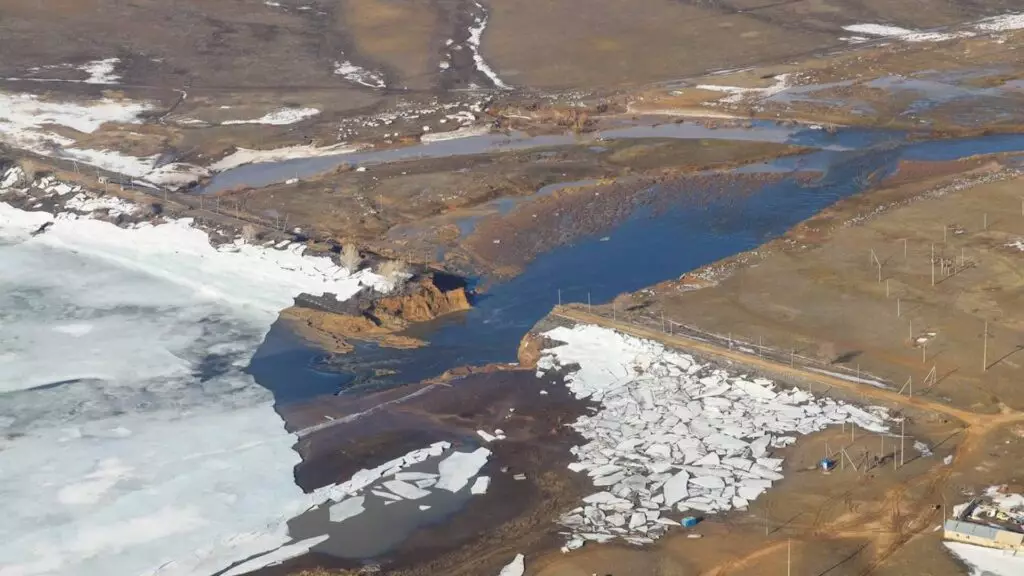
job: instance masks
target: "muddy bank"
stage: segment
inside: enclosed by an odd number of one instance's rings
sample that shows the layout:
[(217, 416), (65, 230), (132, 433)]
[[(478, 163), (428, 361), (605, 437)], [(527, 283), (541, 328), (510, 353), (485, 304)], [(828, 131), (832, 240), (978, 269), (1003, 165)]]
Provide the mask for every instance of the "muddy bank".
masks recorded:
[(571, 396), (558, 377), (537, 378), (531, 370), (482, 370), (464, 376), (406, 386), (369, 395), (331, 397), (286, 407), (282, 414), (291, 429), (311, 429), (322, 423), (328, 425), (301, 435), (297, 449), (303, 461), (296, 469), (296, 481), (306, 490), (347, 479), (358, 470), (373, 467), (433, 441), (445, 440), (469, 450), (484, 443), (475, 430), (504, 429), (507, 439), (485, 444), (493, 453), (481, 473), (492, 478), (487, 494), (470, 498), (462, 508), (427, 525), (414, 528), (396, 548), (372, 558), (338, 558), (318, 551), (280, 566), (264, 569), (257, 574), (282, 575), (319, 566), (339, 569), (378, 565), (387, 573), (407, 576), (445, 573), (460, 576), (496, 573), (516, 553), (538, 554), (561, 546), (553, 519), (570, 507), (589, 489), (568, 472), (569, 448), (582, 440), (566, 426), (586, 411), (588, 405)]
[(500, 276), (516, 275), (534, 258), (555, 248), (609, 231), (623, 222), (638, 215), (654, 218), (662, 216), (669, 210), (683, 208), (699, 211), (712, 202), (724, 205), (741, 202), (763, 186), (783, 179), (781, 174), (723, 174), (671, 178), (633, 178), (590, 187), (563, 189), (551, 195), (522, 204), (508, 214), (484, 218), (463, 245), (470, 259)]

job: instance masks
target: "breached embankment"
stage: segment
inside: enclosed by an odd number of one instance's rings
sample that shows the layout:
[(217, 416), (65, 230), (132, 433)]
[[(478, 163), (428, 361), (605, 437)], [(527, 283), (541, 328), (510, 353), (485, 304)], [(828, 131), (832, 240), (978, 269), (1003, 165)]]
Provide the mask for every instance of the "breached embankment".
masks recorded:
[(281, 316), (296, 333), (331, 354), (345, 354), (355, 350), (350, 340), (373, 342), (384, 348), (415, 348), (427, 345), (424, 340), (399, 334), (413, 324), (427, 322), (448, 314), (468, 310), (472, 307), (464, 286), (443, 290), (435, 280), (435, 275), (428, 273), (419, 276), (402, 286), (398, 293), (382, 295), (365, 291), (358, 296), (342, 303), (322, 298), (298, 298), (297, 305), (282, 311)]

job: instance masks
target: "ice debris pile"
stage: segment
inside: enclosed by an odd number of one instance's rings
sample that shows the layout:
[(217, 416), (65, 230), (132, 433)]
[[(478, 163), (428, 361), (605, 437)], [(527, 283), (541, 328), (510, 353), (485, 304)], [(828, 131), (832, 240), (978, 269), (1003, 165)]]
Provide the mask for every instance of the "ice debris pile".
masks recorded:
[(862, 409), (826, 398), (821, 400), (799, 389), (779, 390), (769, 379), (735, 376), (653, 342), (630, 337), (605, 328), (583, 325), (572, 328), (558, 327), (543, 334), (562, 345), (546, 350), (538, 364), (539, 373), (564, 367), (572, 370), (565, 383), (576, 396), (600, 403), (599, 412), (581, 417), (571, 426), (589, 442), (572, 450), (578, 461), (568, 465), (571, 470), (589, 475), (599, 491), (583, 499), (583, 505), (564, 514), (559, 522), (567, 528), (567, 549), (579, 548), (586, 540), (602, 542), (619, 537), (635, 545), (649, 544), (678, 522), (662, 516), (666, 513), (712, 513), (744, 508), (782, 477), (782, 459), (772, 455), (772, 449), (785, 447), (796, 441), (794, 434), (807, 434), (844, 421), (878, 433), (885, 430), (886, 411), (881, 408)]
[(405, 471), (408, 467), (423, 463), (432, 458), (440, 457), (451, 448), (450, 442), (441, 441), (386, 462), (372, 469), (361, 469), (346, 482), (323, 489), (323, 497), (335, 501), (328, 510), (331, 522), (342, 522), (363, 512), (367, 498), (377, 497), (383, 500), (385, 505), (404, 500), (418, 500), (430, 495), (432, 490), (445, 490), (452, 493), (460, 492), (475, 478), (469, 492), (474, 495), (486, 493), (491, 479), (487, 476), (477, 476), (491, 454), (489, 449), (479, 448), (472, 452), (454, 451), (437, 463), (437, 472)]

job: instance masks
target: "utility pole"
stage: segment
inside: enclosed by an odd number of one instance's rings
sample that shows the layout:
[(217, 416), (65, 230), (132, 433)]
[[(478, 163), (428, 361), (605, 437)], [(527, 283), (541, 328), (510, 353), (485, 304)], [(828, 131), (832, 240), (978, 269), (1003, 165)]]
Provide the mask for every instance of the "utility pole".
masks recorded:
[(905, 440), (904, 432), (906, 415), (904, 414), (901, 419), (901, 432), (900, 455), (900, 467), (904, 466), (904, 438)]
[(983, 372), (987, 372), (987, 351), (988, 329), (988, 322), (986, 321), (984, 325), (983, 342)]
[(787, 544), (787, 576), (791, 576), (791, 539), (788, 539)]

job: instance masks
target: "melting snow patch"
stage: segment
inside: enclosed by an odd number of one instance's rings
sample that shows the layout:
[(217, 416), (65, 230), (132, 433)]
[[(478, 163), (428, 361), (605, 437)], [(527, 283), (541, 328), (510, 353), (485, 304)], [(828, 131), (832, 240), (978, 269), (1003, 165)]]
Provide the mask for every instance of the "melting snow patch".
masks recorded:
[(486, 135), (490, 132), (488, 126), (477, 126), (475, 127), (464, 127), (456, 130), (445, 132), (435, 132), (423, 134), (420, 138), (421, 142), (427, 143), (447, 141), (463, 138)]
[(34, 95), (0, 93), (0, 137), (13, 147), (26, 149), (45, 155), (51, 155), (54, 147), (72, 144), (73, 140), (42, 129), (47, 124), (64, 126), (83, 133), (92, 133), (106, 122), (137, 123), (140, 115), (151, 108), (150, 104), (134, 102), (122, 102), (109, 99), (100, 100), (85, 104), (66, 102), (43, 101)]
[(315, 108), (284, 108), (272, 111), (259, 118), (248, 120), (229, 120), (221, 123), (225, 125), (252, 124), (279, 125), (286, 125), (296, 123), (320, 114), (319, 110)]
[(523, 554), (517, 554), (513, 560), (510, 563), (503, 567), (497, 576), (523, 576), (525, 570), (525, 566), (524, 562), (525, 558)]
[(116, 57), (88, 62), (80, 68), (90, 76), (82, 82), (92, 84), (110, 84), (118, 82), (121, 78), (113, 72), (120, 61)]
[(334, 61), (334, 74), (342, 76), (348, 80), (371, 88), (382, 89), (386, 87), (383, 75), (377, 72), (365, 69), (347, 60)]
[(703, 90), (728, 93), (728, 95), (720, 99), (719, 102), (735, 104), (740, 102), (750, 96), (757, 96), (761, 98), (766, 98), (783, 91), (789, 86), (790, 74), (781, 74), (775, 77), (773, 85), (765, 88), (751, 88), (705, 84), (699, 85), (695, 88)]
[(469, 37), (467, 41), (472, 52), (473, 58), (477, 69), (489, 78), (496, 88), (508, 90), (512, 88), (500, 79), (494, 70), (490, 68), (483, 58), (480, 52), (480, 45), (483, 33), (487, 24), (489, 16), (487, 10), (478, 2), (474, 2), (480, 14), (480, 15), (474, 18), (474, 22), (469, 28)]
[(1019, 30), (1024, 28), (1024, 13), (1015, 13), (1003, 15), (982, 20), (976, 23), (976, 27), (981, 30), (991, 32)]
[(67, 200), (64, 206), (68, 209), (87, 214), (98, 211), (105, 211), (112, 216), (125, 215), (129, 215), (133, 213), (137, 210), (138, 206), (133, 203), (118, 197), (112, 196), (104, 196), (96, 198), (91, 197), (84, 193), (80, 193)]
[(892, 38), (908, 42), (936, 42), (972, 36), (972, 34), (964, 32), (954, 33), (926, 32), (879, 24), (856, 24), (843, 27), (844, 30), (858, 34), (862, 34), (870, 36)]
[(697, 511), (705, 514), (745, 507), (782, 477), (782, 459), (769, 457), (772, 449), (792, 444), (795, 435), (811, 433), (840, 422), (852, 422), (873, 432), (885, 431), (883, 408), (862, 409), (828, 399), (818, 399), (800, 389), (780, 390), (772, 381), (761, 378), (748, 379), (697, 362), (692, 356), (668, 350), (658, 343), (638, 339), (592, 325), (549, 330), (544, 336), (563, 345), (546, 350), (538, 364), (539, 373), (561, 367), (580, 366), (565, 378), (569, 390), (579, 398), (588, 398), (601, 404), (599, 412), (581, 417), (572, 425), (589, 443), (571, 449), (578, 461), (569, 468), (588, 474), (600, 490), (584, 499), (584, 505), (563, 515), (560, 522), (571, 530), (571, 538), (598, 541), (621, 537), (634, 544), (645, 544), (662, 535), (667, 528), (661, 513)]
[(227, 170), (246, 164), (270, 162), (276, 162), (290, 159), (337, 155), (349, 153), (358, 151), (362, 147), (348, 145), (344, 142), (335, 145), (320, 147), (309, 145), (299, 145), (267, 150), (257, 150), (242, 148), (236, 148), (234, 152), (209, 166), (209, 170), (216, 172)]
[(1024, 557), (1016, 556), (1011, 552), (989, 548), (958, 542), (946, 541), (942, 543), (957, 557), (970, 567), (972, 576), (1017, 576), (1024, 573)]

